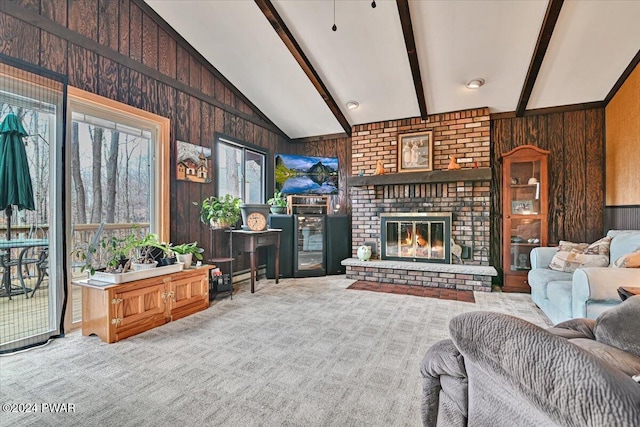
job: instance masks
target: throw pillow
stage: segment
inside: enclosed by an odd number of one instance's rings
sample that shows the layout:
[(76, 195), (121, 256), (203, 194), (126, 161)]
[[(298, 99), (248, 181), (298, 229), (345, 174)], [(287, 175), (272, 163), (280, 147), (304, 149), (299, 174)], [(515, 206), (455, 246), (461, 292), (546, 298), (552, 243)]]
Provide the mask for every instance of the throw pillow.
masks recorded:
[(640, 357), (640, 328), (637, 327), (640, 323), (640, 296), (632, 296), (618, 305), (600, 314), (596, 320), (594, 332), (597, 341), (616, 347)]
[(549, 268), (553, 270), (565, 272), (574, 272), (577, 268), (584, 267), (605, 267), (609, 265), (609, 252), (611, 237), (605, 237), (591, 244), (585, 243), (574, 243), (566, 241), (560, 241), (558, 250), (552, 259)]
[(622, 256), (615, 261), (613, 266), (620, 268), (640, 268), (640, 248), (634, 252)]

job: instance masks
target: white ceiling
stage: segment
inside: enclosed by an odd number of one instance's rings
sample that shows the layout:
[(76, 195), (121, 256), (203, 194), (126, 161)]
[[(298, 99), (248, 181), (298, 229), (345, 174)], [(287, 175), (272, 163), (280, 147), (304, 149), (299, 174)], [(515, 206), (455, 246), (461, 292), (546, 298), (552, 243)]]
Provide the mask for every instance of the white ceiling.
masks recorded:
[[(457, 0), (409, 0), (410, 11), (428, 114), (488, 106), (492, 112), (515, 111), (548, 4), (548, 0)], [(336, 32), (332, 32), (334, 5), (333, 0), (272, 0), (273, 4), (351, 125), (416, 116), (420, 115), (397, 7), (395, 0), (376, 0), (377, 8), (371, 8), (369, 0), (336, 0), (335, 7)], [(291, 138), (340, 133), (344, 130), (253, 0), (146, 0), (148, 4), (208, 60), (274, 123)], [(603, 100), (640, 48), (640, 0), (565, 0), (528, 105), (529, 109)], [(463, 83), (478, 77), (486, 79), (486, 85), (477, 90), (468, 90)], [(344, 105), (352, 99), (361, 104), (357, 110), (348, 110)]]

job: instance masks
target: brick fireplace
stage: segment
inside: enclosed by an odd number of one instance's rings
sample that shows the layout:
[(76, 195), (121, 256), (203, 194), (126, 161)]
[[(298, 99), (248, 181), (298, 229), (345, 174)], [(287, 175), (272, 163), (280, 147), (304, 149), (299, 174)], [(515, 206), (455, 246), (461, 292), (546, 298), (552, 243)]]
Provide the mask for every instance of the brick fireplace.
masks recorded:
[[(426, 120), (415, 118), (354, 126), (352, 137), (352, 176), (348, 180), (352, 206), (352, 240), (354, 257), (359, 246), (365, 244), (373, 246), (380, 252), (381, 214), (417, 214), (431, 212), (437, 215), (451, 213), (451, 237), (463, 249), (460, 256), (451, 256), (451, 264), (428, 267), (405, 261), (381, 261), (388, 264), (389, 270), (385, 269), (386, 264), (353, 265), (347, 269), (347, 276), (364, 280), (463, 289), (490, 290), (493, 267), (489, 267), (490, 216), (490, 116), (487, 108), (428, 116)], [(398, 134), (418, 132), (424, 130), (433, 130), (433, 172), (397, 173), (397, 158), (396, 151)], [(378, 159), (383, 161), (386, 175), (373, 176)], [(447, 170), (451, 155), (456, 157), (461, 170)], [(399, 269), (399, 263), (406, 266)]]

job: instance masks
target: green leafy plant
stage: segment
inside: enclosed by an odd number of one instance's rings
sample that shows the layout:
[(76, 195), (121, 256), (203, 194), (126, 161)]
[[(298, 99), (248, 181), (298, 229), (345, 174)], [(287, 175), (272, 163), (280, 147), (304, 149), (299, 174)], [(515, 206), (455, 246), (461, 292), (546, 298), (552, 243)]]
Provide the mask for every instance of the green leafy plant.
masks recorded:
[(170, 251), (170, 245), (159, 241), (158, 235), (154, 233), (150, 233), (139, 239), (134, 238), (128, 239), (131, 236), (127, 236), (126, 245), (123, 249), (123, 252), (133, 254), (134, 260), (136, 263), (147, 264), (151, 264), (158, 258), (166, 254)]
[[(153, 263), (155, 254), (159, 252), (153, 248), (159, 249), (164, 255), (171, 251), (169, 244), (160, 242), (157, 234), (150, 233), (142, 237), (133, 234), (129, 234), (123, 237), (111, 236), (104, 237), (98, 242), (79, 247), (72, 251), (71, 255), (75, 258), (78, 263), (81, 272), (88, 271), (91, 275), (95, 274), (96, 270), (104, 267), (106, 272), (114, 273), (123, 273), (128, 271), (131, 262), (142, 263)], [(96, 265), (96, 262), (100, 262), (96, 258), (103, 260), (100, 266)]]
[(203, 259), (202, 253), (204, 252), (204, 249), (197, 246), (197, 241), (190, 243), (185, 243), (178, 245), (170, 246), (170, 250), (176, 253), (181, 255), (192, 254), (198, 261)]
[(95, 255), (98, 251), (100, 244), (88, 244), (86, 248), (84, 247), (78, 247), (71, 252), (71, 256), (75, 258), (78, 262), (81, 272), (88, 271), (91, 275), (95, 274), (96, 269), (93, 264)]
[(242, 202), (240, 198), (234, 197), (227, 193), (225, 196), (215, 197), (217, 196), (210, 196), (204, 199), (201, 203), (201, 207), (200, 218), (203, 223), (207, 224), (211, 224), (215, 223), (221, 226), (229, 226), (234, 224), (239, 220), (241, 212), (240, 206)]
[(280, 207), (286, 207), (287, 205), (287, 200), (285, 195), (280, 191), (275, 190), (273, 197), (267, 200), (267, 204), (271, 206)]

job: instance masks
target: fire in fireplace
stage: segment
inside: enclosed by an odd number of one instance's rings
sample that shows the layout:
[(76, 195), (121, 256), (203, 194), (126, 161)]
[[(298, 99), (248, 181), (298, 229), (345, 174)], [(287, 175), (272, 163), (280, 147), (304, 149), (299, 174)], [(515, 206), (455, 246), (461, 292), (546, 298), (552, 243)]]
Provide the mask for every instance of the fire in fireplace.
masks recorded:
[(450, 246), (452, 213), (434, 213), (381, 213), (381, 259), (412, 261), (416, 262), (451, 263)]

